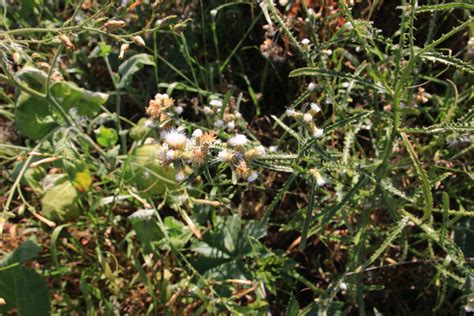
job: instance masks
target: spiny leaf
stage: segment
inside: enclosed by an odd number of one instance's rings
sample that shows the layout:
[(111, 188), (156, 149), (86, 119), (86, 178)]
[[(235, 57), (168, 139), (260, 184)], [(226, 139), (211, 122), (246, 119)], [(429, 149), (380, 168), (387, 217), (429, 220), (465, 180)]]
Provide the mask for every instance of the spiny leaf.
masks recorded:
[(401, 132), (402, 139), (405, 146), (414, 165), (418, 175), (421, 179), (422, 183), (422, 187), (425, 200), (424, 211), (423, 215), (422, 220), (426, 220), (430, 218), (432, 211), (433, 203), (433, 199), (429, 182), (428, 178), (425, 171), (422, 167), (417, 155), (406, 134)]
[(420, 6), (415, 9), (415, 13), (433, 12), (438, 11), (444, 11), (446, 10), (457, 9), (474, 10), (474, 5), (466, 3), (454, 2), (450, 3), (446, 3), (435, 5), (426, 5)]
[(471, 74), (474, 74), (474, 66), (461, 60), (451, 56), (447, 56), (437, 52), (431, 52), (429, 53), (425, 53), (420, 56), (422, 59), (431, 61), (435, 62), (439, 62), (459, 69), (463, 71), (465, 71)]
[(357, 82), (362, 85), (369, 87), (382, 92), (385, 92), (385, 88), (377, 84), (355, 75), (348, 73), (343, 73), (330, 70), (317, 68), (305, 67), (306, 68), (301, 68), (294, 70), (290, 72), (289, 77), (306, 76), (324, 76), (341, 78), (347, 80), (352, 80)]

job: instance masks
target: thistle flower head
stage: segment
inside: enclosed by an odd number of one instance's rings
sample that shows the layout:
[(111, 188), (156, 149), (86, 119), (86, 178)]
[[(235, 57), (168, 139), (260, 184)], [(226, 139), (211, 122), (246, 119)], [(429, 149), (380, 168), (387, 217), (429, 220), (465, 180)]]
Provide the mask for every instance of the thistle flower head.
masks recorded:
[(307, 113), (306, 112), (303, 116), (303, 120), (307, 123), (308, 123), (312, 122), (313, 118), (313, 116), (311, 114)]
[(182, 106), (177, 106), (174, 108), (174, 112), (179, 115), (183, 113), (184, 110)]
[(216, 158), (217, 161), (222, 162), (229, 162), (233, 159), (234, 155), (233, 152), (227, 149), (222, 149), (218, 154)]
[(295, 110), (291, 109), (287, 109), (286, 112), (286, 113), (289, 117), (293, 117), (295, 116), (297, 112)]
[(314, 82), (310, 82), (308, 85), (308, 87), (307, 87), (309, 91), (314, 91), (316, 88), (316, 84)]
[(152, 128), (156, 128), (156, 123), (151, 119), (147, 119), (149, 120), (146, 120), (144, 125), (147, 127)]
[(255, 149), (258, 156), (259, 157), (261, 157), (265, 155), (266, 150), (264, 146), (260, 145), (255, 148)]
[(240, 147), (245, 146), (248, 142), (248, 140), (246, 136), (242, 134), (238, 134), (228, 140), (229, 145), (233, 147)]
[(241, 178), (246, 178), (248, 177), (250, 173), (250, 168), (249, 170), (247, 163), (246, 164), (245, 160), (240, 160), (238, 164), (236, 165), (235, 169), (235, 173)]
[(305, 39), (301, 40), (301, 44), (304, 46), (308, 46), (311, 42), (308, 38), (303, 38)]
[(186, 178), (186, 174), (181, 170), (177, 171), (177, 172), (175, 176), (175, 178), (177, 182), (181, 182), (185, 180)]
[(203, 133), (201, 129), (197, 129), (193, 131), (192, 136), (192, 137), (197, 138), (198, 138), (202, 137)]
[(203, 112), (206, 114), (208, 114), (212, 112), (211, 108), (208, 106), (204, 106), (203, 108)]
[(326, 183), (325, 179), (322, 177), (318, 169), (314, 168), (313, 168), (309, 170), (310, 175), (315, 179), (318, 186), (324, 186)]
[(211, 106), (219, 108), (223, 106), (223, 102), (219, 99), (213, 99), (209, 102), (209, 106), (210, 104)]
[(219, 119), (220, 120), (218, 120), (214, 122), (214, 125), (216, 128), (220, 128), (224, 126), (224, 121)]
[(316, 113), (320, 112), (321, 110), (321, 109), (318, 104), (313, 102), (313, 103), (310, 104), (311, 111), (315, 112)]
[(314, 132), (313, 133), (313, 137), (316, 138), (320, 138), (323, 134), (324, 130), (319, 128), (316, 128)]
[(175, 149), (182, 149), (186, 144), (188, 140), (186, 136), (183, 132), (173, 128), (169, 130), (162, 133), (161, 136), (164, 141), (170, 148)]

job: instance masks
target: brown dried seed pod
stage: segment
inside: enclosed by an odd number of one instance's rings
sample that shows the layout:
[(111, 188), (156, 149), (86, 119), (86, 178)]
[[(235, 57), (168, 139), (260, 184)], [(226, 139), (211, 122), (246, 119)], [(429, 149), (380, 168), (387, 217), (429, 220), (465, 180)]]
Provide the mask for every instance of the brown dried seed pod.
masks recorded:
[(136, 35), (138, 36), (133, 36), (132, 39), (135, 44), (142, 47), (146, 46), (144, 39), (140, 36)]
[(76, 48), (74, 44), (71, 41), (69, 37), (65, 35), (62, 35), (59, 37), (63, 44), (70, 50), (74, 50)]
[(114, 30), (119, 29), (127, 25), (128, 24), (124, 21), (120, 20), (111, 20), (107, 22), (103, 25), (108, 29), (106, 30), (110, 31)]

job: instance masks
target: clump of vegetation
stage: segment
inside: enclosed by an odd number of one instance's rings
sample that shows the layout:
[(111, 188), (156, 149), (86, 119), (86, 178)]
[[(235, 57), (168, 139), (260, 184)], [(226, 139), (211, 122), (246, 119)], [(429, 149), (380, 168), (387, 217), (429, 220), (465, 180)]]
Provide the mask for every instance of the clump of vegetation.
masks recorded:
[(438, 0), (364, 1), (335, 0), (249, 1), (80, 1), (4, 1), (0, 6), (0, 80), (0, 162), (2, 166), (0, 232), (0, 313), (25, 315), (70, 314), (242, 314), (246, 315), (387, 314), (453, 314), (474, 310), (472, 277), (473, 239), (473, 121), (474, 31), (470, 1), (444, 3)]

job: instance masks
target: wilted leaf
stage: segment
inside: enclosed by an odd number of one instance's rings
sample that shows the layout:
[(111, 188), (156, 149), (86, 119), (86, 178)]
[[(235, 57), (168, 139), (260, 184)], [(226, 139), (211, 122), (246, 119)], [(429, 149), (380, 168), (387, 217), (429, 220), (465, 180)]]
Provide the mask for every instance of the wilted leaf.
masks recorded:
[(85, 192), (89, 190), (92, 184), (93, 180), (89, 170), (87, 169), (83, 169), (85, 170), (76, 173), (73, 182), (74, 187), (81, 192)]

